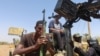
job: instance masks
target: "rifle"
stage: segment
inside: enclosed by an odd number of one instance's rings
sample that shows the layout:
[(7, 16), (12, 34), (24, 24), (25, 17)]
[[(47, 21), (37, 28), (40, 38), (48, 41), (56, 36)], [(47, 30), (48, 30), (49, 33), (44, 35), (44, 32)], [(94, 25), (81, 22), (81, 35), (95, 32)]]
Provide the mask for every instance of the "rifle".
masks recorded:
[[(45, 9), (42, 11), (43, 15), (43, 31), (44, 29), (42, 36), (40, 37), (45, 37), (46, 35), (46, 26), (45, 15)], [(40, 56), (45, 56), (44, 49), (44, 45), (42, 45), (40, 49)]]

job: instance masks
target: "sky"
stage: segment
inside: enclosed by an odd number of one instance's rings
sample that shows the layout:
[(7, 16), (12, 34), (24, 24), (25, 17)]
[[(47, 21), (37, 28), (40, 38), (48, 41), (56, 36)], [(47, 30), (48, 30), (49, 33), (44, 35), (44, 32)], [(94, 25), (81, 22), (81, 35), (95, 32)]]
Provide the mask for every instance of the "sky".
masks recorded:
[[(11, 39), (16, 38), (20, 39), (20, 37), (12, 35), (8, 35), (8, 29), (11, 27), (23, 28), (28, 31), (27, 32), (27, 33), (36, 31), (34, 29), (34, 28), (36, 21), (44, 19), (43, 18), (42, 10), (44, 9), (46, 10), (45, 17), (47, 22), (46, 27), (47, 33), (48, 31), (48, 25), (50, 21), (51, 20), (53, 19), (48, 19), (49, 15), (50, 17), (54, 11), (54, 9), (58, 0), (0, 0), (0, 41), (12, 42), (13, 40)], [(72, 31), (71, 29), (73, 35), (75, 33), (80, 33), (81, 35), (88, 32), (87, 29), (87, 22), (82, 20), (81, 20), (78, 22), (73, 24)], [(100, 36), (100, 32), (98, 31), (100, 31), (100, 27), (99, 23), (100, 25), (100, 20), (96, 19), (93, 19), (91, 23), (90, 24), (91, 30), (91, 34), (93, 37), (96, 36)], [(86, 1), (88, 0), (79, 0), (81, 1), (77, 0), (73, 0), (73, 2), (77, 3)], [(65, 19), (62, 17), (60, 20), (60, 21), (63, 25), (65, 23)]]

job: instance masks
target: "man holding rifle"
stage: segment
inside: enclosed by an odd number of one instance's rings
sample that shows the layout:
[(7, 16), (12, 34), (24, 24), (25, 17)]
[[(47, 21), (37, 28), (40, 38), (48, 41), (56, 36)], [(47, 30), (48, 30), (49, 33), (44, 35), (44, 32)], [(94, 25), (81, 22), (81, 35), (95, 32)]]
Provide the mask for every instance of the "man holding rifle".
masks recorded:
[(48, 42), (47, 38), (43, 37), (41, 39), (41, 36), (43, 32), (44, 28), (43, 27), (43, 20), (39, 20), (41, 21), (37, 21), (35, 28), (36, 32), (35, 33), (31, 33), (23, 35), (21, 38), (21, 40), (19, 44), (14, 51), (13, 55), (19, 54), (17, 55), (25, 54), (25, 56), (39, 56), (40, 52), (40, 48), (43, 44), (44, 45), (43, 49), (44, 51), (43, 52), (44, 56), (46, 56), (46, 51), (48, 50), (51, 54), (51, 56), (55, 55), (54, 54), (54, 52), (52, 48), (50, 47), (52, 46), (47, 44)]

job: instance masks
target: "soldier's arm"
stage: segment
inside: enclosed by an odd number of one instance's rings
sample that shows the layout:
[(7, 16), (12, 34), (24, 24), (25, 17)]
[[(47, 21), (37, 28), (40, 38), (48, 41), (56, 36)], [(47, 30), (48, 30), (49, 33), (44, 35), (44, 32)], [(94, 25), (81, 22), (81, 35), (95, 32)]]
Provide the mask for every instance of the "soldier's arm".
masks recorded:
[(34, 51), (38, 49), (39, 47), (40, 46), (36, 44), (32, 46), (25, 48), (24, 47), (22, 44), (19, 44), (16, 48), (13, 53), (13, 55), (18, 55), (16, 54), (20, 55), (23, 54), (28, 53), (34, 50)]

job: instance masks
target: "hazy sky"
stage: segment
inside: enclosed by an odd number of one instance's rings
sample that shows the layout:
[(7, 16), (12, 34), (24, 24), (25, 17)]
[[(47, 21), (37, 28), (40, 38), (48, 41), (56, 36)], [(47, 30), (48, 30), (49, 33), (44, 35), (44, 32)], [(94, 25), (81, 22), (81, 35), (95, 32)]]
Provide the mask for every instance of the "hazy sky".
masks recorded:
[[(45, 17), (46, 16), (47, 25), (46, 29), (48, 33), (48, 24), (50, 20), (49, 18), (48, 20), (48, 16), (51, 16), (52, 12), (54, 12), (54, 9), (57, 2), (57, 0), (0, 0), (0, 27), (1, 25), (0, 30), (0, 41), (3, 41), (12, 42), (12, 39), (15, 38), (19, 38), (18, 36), (14, 36), (8, 35), (8, 31), (9, 27), (18, 27), (26, 29), (28, 32), (34, 32), (34, 26), (37, 20), (41, 20), (43, 17), (42, 10), (45, 9), (46, 9), (46, 13)], [(87, 22), (86, 22), (82, 20), (77, 23), (73, 24), (74, 27), (72, 29), (72, 34), (77, 33), (83, 34), (88, 32), (87, 29)], [(100, 36), (100, 27), (99, 23), (100, 25), (100, 20), (92, 20), (91, 25), (91, 32), (92, 36)], [(63, 25), (65, 22), (64, 17), (63, 19), (62, 17), (60, 21)], [(74, 2), (83, 2), (87, 0), (78, 1), (80, 0), (74, 0)]]

